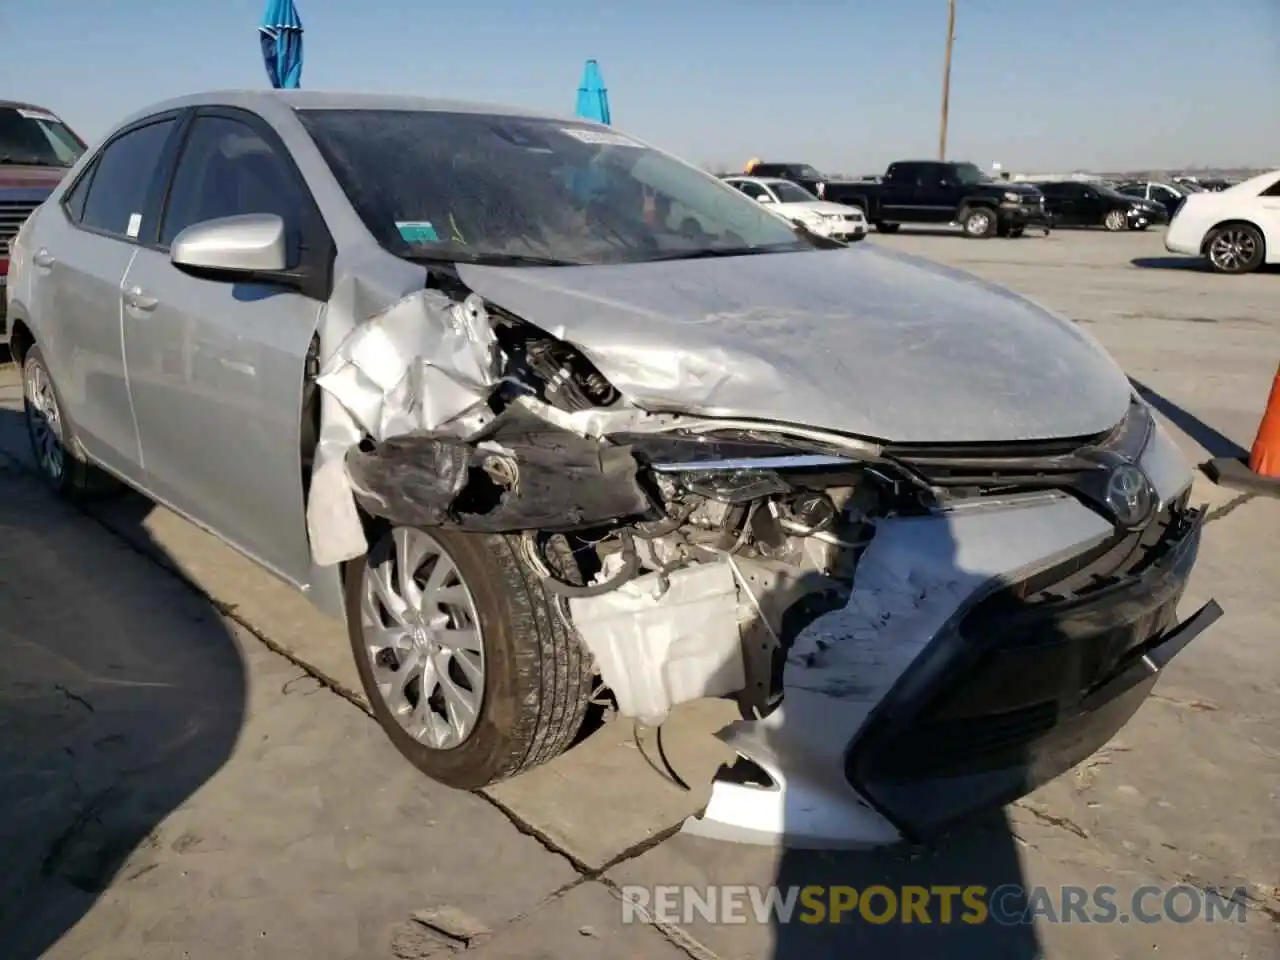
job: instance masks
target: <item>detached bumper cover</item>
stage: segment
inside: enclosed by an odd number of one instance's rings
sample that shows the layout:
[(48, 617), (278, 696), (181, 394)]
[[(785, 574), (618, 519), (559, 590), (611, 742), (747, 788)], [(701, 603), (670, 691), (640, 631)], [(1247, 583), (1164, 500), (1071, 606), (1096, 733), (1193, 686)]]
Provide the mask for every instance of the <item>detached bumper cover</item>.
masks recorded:
[(1102, 746), (1130, 719), (1152, 688), (1160, 668), (1223, 613), (1216, 603), (1209, 603), (1181, 625), (1176, 625), (1176, 609), (1197, 556), (1203, 519), (1202, 511), (1169, 511), (1132, 549), (1127, 568), (1100, 586), (1077, 559), (988, 598), (942, 633), (902, 677), (848, 751), (845, 770), (850, 784), (908, 839), (924, 839), (976, 811), (1008, 803), (1068, 770)]

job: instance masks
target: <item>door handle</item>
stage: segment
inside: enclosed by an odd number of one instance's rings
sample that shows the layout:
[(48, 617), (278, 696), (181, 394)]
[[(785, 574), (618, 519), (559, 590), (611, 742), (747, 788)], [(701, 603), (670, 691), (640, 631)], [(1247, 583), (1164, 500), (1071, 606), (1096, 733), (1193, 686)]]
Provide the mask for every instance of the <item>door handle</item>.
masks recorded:
[(125, 293), (125, 303), (131, 308), (142, 311), (152, 311), (158, 304), (158, 299), (145, 294), (141, 288), (135, 286)]
[(41, 269), (47, 270), (53, 267), (56, 263), (56, 258), (45, 248), (41, 248), (34, 254), (32, 259), (35, 266)]

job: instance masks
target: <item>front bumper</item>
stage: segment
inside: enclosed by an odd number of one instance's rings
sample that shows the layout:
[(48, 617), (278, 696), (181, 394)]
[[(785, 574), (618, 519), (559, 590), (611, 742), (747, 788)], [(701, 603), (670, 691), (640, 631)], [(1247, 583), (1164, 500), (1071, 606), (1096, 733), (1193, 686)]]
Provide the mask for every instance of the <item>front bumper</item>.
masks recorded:
[(1031, 603), (1017, 595), (1037, 585), (1023, 580), (966, 614), (918, 660), (849, 751), (845, 768), (850, 784), (910, 840), (926, 839), (973, 813), (1010, 802), (1072, 768), (1108, 741), (1134, 714), (1156, 682), (1160, 668), (1222, 614), (1212, 602), (1179, 626), (1175, 612), (1198, 552), (1203, 512), (1170, 510), (1158, 529), (1149, 532), (1133, 571), (1098, 589), (1068, 561)]
[(883, 520), (857, 563), (851, 595), (844, 608), (825, 614), (798, 633), (786, 657), (783, 704), (763, 719), (736, 722), (719, 735), (743, 759), (717, 776), (705, 813), (686, 822), (685, 832), (734, 841), (822, 848), (863, 848), (931, 837), (963, 818), (1016, 799), (1079, 763), (1114, 735), (1140, 706), (1164, 664), (1222, 613), (1211, 603), (1179, 626), (1176, 609), (1197, 556), (1202, 520), (1200, 511), (1187, 509), (1191, 474), (1168, 435), (1157, 427), (1139, 461), (1159, 495), (1159, 514), (1142, 532), (1124, 533), (1076, 498), (1053, 493), (997, 503), (976, 501), (939, 514)]
[(1022, 203), (1017, 204), (1007, 203), (999, 206), (999, 219), (1001, 223), (1016, 227), (1036, 226), (1047, 227), (1052, 226), (1052, 219), (1040, 204)]
[(832, 221), (824, 221), (820, 227), (815, 227), (814, 231), (824, 236), (843, 241), (860, 240), (868, 234), (868, 223), (864, 220), (857, 220), (843, 219)]
[(1145, 225), (1150, 226), (1159, 226), (1166, 225), (1171, 221), (1167, 210), (1147, 210), (1131, 210), (1127, 216), (1131, 226)]

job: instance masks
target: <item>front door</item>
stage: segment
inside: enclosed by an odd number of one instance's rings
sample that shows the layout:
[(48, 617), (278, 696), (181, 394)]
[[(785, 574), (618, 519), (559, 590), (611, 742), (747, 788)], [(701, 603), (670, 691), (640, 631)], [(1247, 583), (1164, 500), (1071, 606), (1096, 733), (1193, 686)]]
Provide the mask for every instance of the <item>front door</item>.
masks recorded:
[(137, 240), (147, 218), (153, 216), (159, 195), (161, 163), (177, 121), (172, 117), (131, 129), (111, 141), (67, 194), (61, 209), (40, 218), (31, 239), (34, 307), (37, 315), (50, 321), (41, 342), (65, 411), (89, 456), (128, 479), (137, 480), (141, 467), (139, 444), (127, 382), (121, 340), (122, 284), (129, 266), (140, 248)]
[(297, 257), (310, 197), (279, 142), (262, 121), (242, 113), (201, 111), (193, 122), (179, 159), (155, 248), (140, 250), (125, 279), (124, 345), (149, 489), (156, 495), (287, 580), (299, 585), (307, 582), (310, 566), (300, 459), (301, 397), (305, 359), (322, 310), (321, 302), (272, 284), (197, 278), (174, 267), (166, 253), (177, 233), (193, 224), (237, 214), (272, 213), (284, 218)]

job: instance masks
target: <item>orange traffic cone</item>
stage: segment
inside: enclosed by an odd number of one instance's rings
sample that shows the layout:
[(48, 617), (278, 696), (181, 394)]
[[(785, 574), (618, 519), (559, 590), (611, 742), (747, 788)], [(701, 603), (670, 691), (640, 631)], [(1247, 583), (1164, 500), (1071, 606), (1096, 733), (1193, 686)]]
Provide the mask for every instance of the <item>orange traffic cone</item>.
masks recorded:
[(1230, 458), (1216, 458), (1205, 465), (1205, 471), (1214, 481), (1224, 486), (1280, 497), (1280, 367), (1278, 367), (1264, 412), (1247, 463), (1240, 459)]

